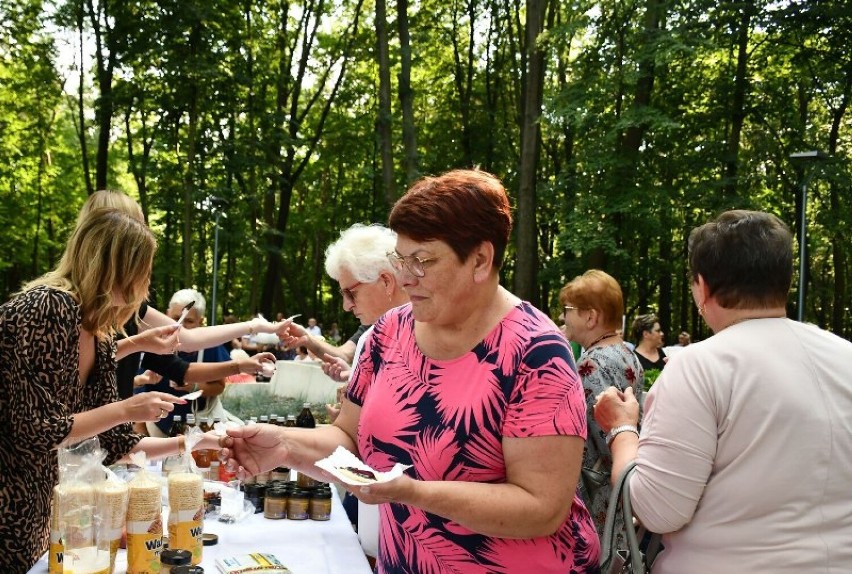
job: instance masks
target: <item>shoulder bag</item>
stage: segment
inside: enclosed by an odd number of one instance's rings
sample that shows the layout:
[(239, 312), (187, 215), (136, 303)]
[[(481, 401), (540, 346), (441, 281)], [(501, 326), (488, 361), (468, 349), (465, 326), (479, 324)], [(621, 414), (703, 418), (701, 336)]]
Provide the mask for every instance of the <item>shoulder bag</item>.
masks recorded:
[[(636, 528), (633, 516), (629, 485), (629, 479), (635, 469), (635, 459), (624, 468), (610, 494), (602, 540), (601, 574), (649, 574), (655, 558), (661, 548), (661, 535), (649, 532), (643, 527)], [(616, 514), (622, 512), (625, 537), (619, 536), (616, 527)], [(644, 552), (642, 544), (647, 537), (648, 542)]]

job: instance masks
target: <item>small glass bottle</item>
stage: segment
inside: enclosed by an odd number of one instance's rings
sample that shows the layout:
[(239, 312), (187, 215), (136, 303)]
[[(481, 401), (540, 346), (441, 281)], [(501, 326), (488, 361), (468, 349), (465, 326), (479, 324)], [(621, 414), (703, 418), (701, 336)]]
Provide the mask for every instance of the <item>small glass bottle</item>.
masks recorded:
[(304, 402), (302, 410), (296, 419), (296, 426), (303, 428), (315, 428), (316, 424), (312, 413), (310, 409), (310, 403)]
[(320, 521), (326, 521), (330, 520), (332, 504), (332, 494), (330, 488), (324, 487), (316, 489), (312, 494), (309, 503), (309, 514), (311, 520)]
[(288, 414), (286, 418), (285, 427), (296, 427), (296, 419), (295, 415), (289, 414)]
[(173, 421), (169, 436), (174, 437), (180, 436), (185, 434), (186, 430), (186, 426), (183, 421), (183, 417), (180, 415), (176, 415), (173, 417)]
[(310, 496), (307, 491), (296, 488), (291, 491), (287, 500), (287, 518), (294, 520), (307, 520), (309, 517), (309, 504)]
[(261, 415), (260, 417), (260, 421), (258, 421), (262, 424), (266, 424), (269, 422), (269, 418), (268, 415)]
[(278, 415), (273, 413), (269, 415), (269, 424), (276, 425), (276, 427), (279, 423), (278, 422)]
[(283, 519), (287, 517), (288, 498), (286, 490), (282, 488), (267, 489), (265, 494), (264, 507), (264, 517), (268, 519)]
[(189, 412), (186, 416), (186, 430), (190, 430), (190, 429), (195, 427), (196, 425), (195, 415)]

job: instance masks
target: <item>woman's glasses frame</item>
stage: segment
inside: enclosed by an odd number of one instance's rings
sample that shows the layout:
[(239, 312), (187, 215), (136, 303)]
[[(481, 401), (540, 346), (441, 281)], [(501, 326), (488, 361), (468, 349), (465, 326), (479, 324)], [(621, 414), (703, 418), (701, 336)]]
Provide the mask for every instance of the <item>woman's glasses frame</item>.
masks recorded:
[(387, 253), (387, 257), (393, 269), (397, 272), (402, 272), (404, 268), (412, 275), (416, 277), (421, 278), (425, 276), (425, 271), (424, 264), (435, 260), (437, 258), (421, 258), (413, 255), (403, 256), (393, 251)]

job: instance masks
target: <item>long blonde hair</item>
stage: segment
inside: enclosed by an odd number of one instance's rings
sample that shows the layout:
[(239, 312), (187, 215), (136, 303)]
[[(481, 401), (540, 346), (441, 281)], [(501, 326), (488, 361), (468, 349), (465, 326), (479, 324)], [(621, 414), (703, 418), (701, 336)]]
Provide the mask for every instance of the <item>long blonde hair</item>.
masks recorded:
[(111, 208), (123, 212), (132, 217), (144, 223), (145, 223), (144, 215), (140, 206), (134, 199), (122, 192), (110, 190), (99, 190), (89, 196), (79, 212), (76, 225), (79, 226), (89, 215), (94, 210), (100, 208)]
[[(98, 207), (86, 211), (86, 215), (80, 217), (56, 268), (24, 286), (23, 292), (39, 286), (47, 286), (69, 293), (81, 306), (82, 328), (99, 337), (112, 336), (135, 312), (147, 296), (154, 254), (157, 246), (155, 237), (145, 224), (122, 209)], [(113, 301), (113, 293), (123, 295), (124, 303), (116, 306)]]

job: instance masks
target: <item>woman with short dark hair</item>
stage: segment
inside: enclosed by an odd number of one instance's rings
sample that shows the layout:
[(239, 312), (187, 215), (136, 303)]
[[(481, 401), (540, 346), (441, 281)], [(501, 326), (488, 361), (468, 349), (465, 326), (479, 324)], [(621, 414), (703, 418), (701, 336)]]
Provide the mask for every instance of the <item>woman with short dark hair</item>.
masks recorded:
[(644, 371), (653, 370), (662, 370), (668, 359), (662, 348), (664, 344), (664, 334), (661, 328), (658, 317), (654, 314), (645, 314), (636, 318), (632, 325), (632, 331), (635, 343), (634, 351)]
[(603, 430), (610, 432), (614, 476), (633, 458), (637, 467), (629, 482), (635, 515), (649, 530), (664, 533), (663, 550), (654, 565), (654, 574), (701, 572), (847, 572), (852, 561), (852, 497), (848, 496), (852, 477), (852, 399), (848, 373), (852, 360), (852, 343), (816, 327), (787, 319), (785, 306), (792, 278), (792, 235), (775, 215), (751, 211), (728, 211), (689, 234), (689, 258), (693, 299), (714, 336), (683, 348), (671, 360), (646, 397), (640, 437), (636, 427), (639, 406), (630, 388), (623, 393), (611, 388), (599, 396), (594, 415)]

